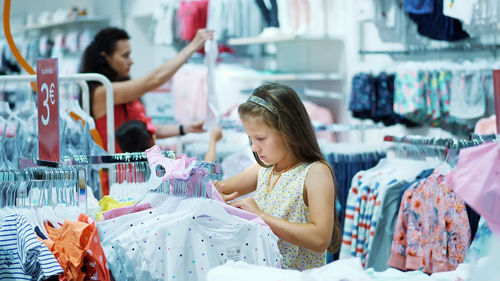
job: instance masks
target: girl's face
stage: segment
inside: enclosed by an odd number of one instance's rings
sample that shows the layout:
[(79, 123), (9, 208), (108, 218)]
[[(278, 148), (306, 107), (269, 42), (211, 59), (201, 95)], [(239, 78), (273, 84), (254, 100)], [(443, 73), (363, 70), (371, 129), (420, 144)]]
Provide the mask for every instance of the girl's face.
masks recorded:
[(130, 68), (133, 62), (130, 56), (131, 52), (130, 42), (126, 39), (116, 41), (115, 51), (112, 55), (108, 55), (104, 53), (103, 54), (111, 68), (117, 72), (118, 78), (125, 79), (130, 78)]
[(243, 118), (242, 123), (245, 131), (250, 138), (252, 151), (256, 153), (262, 161), (267, 164), (272, 165), (286, 159), (288, 151), (285, 141), (278, 131), (270, 127), (260, 118)]

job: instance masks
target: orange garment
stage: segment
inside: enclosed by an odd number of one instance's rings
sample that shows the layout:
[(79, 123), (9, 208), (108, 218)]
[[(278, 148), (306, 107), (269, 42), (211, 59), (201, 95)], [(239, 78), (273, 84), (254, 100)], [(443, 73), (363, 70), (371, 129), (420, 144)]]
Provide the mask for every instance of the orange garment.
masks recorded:
[(58, 280), (74, 280), (78, 281), (89, 280), (97, 280), (110, 281), (110, 275), (106, 265), (106, 259), (100, 243), (99, 237), (95, 222), (84, 214), (80, 214), (77, 222), (66, 220), (61, 228), (57, 229), (45, 224), (49, 240), (42, 240), (44, 243), (54, 255), (64, 270), (64, 274)]
[(86, 274), (82, 271), (83, 263), (83, 249), (79, 247), (80, 243), (80, 238), (88, 225), (78, 222), (65, 221), (62, 227), (58, 229), (52, 227), (45, 223), (45, 227), (48, 233), (49, 240), (41, 240), (54, 255), (65, 272), (60, 276), (59, 280), (67, 280), (84, 281)]
[(95, 221), (91, 218), (84, 214), (80, 214), (78, 220), (79, 222), (88, 223), (91, 229), (91, 233), (86, 242), (84, 250), (89, 262), (86, 263), (86, 267), (87, 277), (96, 277), (89, 280), (110, 281), (110, 274), (106, 264), (107, 262), (104, 252), (101, 245), (99, 236)]

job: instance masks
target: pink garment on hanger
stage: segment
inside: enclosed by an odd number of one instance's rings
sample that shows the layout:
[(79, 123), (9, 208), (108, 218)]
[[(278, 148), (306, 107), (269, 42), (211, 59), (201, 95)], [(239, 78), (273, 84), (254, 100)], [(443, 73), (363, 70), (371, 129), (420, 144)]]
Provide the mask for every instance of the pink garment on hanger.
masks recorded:
[(291, 0), (290, 3), (291, 25), (292, 29), (296, 31), (297, 30), (302, 26), (306, 27), (305, 26), (309, 25), (310, 20), (310, 16), (309, 1), (307, 0)]
[(498, 131), (496, 123), (496, 115), (489, 116), (491, 117), (481, 119), (476, 123), (474, 132), (477, 134), (485, 135), (498, 133)]
[(0, 136), (9, 137), (7, 138), (12, 138), (16, 136), (16, 126), (15, 124), (11, 122), (6, 122), (8, 123), (0, 123)]
[(211, 199), (218, 201), (223, 203), (223, 207), (228, 213), (253, 222), (263, 226), (271, 230), (270, 228), (261, 217), (253, 213), (235, 207), (225, 203), (225, 202), (218, 191), (216, 187), (212, 184), (210, 189), (211, 193)]
[(184, 67), (175, 74), (172, 80), (172, 93), (174, 94), (175, 114), (175, 119), (181, 123), (197, 120), (201, 120), (205, 119), (207, 115), (208, 101), (206, 85), (207, 72), (206, 68), (200, 67), (193, 67)]
[(150, 204), (148, 203), (143, 203), (145, 204), (140, 204), (136, 206), (127, 206), (119, 208), (116, 208), (102, 213), (104, 220), (108, 220), (111, 219), (125, 215), (138, 212), (152, 208)]
[(145, 153), (150, 167), (152, 171), (155, 171), (156, 166), (160, 165), (163, 166), (166, 172), (162, 177), (162, 181), (166, 181), (170, 179), (181, 179), (185, 180), (189, 177), (191, 170), (186, 168), (186, 159), (181, 157), (182, 158), (174, 160), (163, 157), (161, 149), (156, 145), (145, 151)]
[(178, 10), (177, 14), (181, 27), (180, 36), (182, 40), (188, 41), (192, 40), (195, 36), (198, 29), (206, 27), (207, 20), (208, 6), (208, 0), (197, 0), (195, 1), (181, 1)]
[[(319, 106), (313, 103), (308, 101), (304, 101), (304, 105), (309, 116), (312, 122), (313, 121), (320, 121), (322, 124), (327, 125), (334, 123), (334, 119), (332, 114), (331, 113), (327, 108)], [(317, 132), (317, 136), (320, 138), (324, 138), (328, 141), (334, 141), (333, 135), (331, 132), (325, 131), (321, 131), (323, 132)]]
[(449, 184), (460, 197), (472, 208), (478, 213), (485, 218), (487, 224), (494, 233), (500, 234), (500, 145), (497, 141), (470, 148), (462, 149), (459, 154), (459, 159), (457, 164), (455, 170), (451, 172), (447, 178)]

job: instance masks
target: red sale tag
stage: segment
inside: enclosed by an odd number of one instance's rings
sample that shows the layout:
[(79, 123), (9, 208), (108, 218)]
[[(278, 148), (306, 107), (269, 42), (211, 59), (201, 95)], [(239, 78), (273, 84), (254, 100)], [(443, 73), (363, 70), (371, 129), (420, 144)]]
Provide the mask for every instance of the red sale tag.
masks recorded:
[(495, 107), (496, 117), (497, 129), (497, 133), (500, 133), (500, 70), (495, 70), (493, 71), (494, 89)]
[(37, 86), (38, 114), (39, 155), (39, 159), (47, 161), (58, 162), (60, 161), (60, 147), (59, 124), (59, 107), (58, 84), (58, 62), (57, 58), (37, 60), (36, 64)]

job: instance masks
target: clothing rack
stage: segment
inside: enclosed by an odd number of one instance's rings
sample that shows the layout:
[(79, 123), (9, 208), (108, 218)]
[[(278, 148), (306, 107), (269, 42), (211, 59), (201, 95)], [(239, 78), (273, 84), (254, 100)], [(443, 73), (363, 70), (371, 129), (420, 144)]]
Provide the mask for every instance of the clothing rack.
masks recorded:
[[(155, 171), (151, 170), (150, 163), (139, 153), (129, 159), (129, 161), (122, 157), (122, 162), (114, 163), (109, 174), (110, 178), (110, 185), (109, 196), (120, 201), (136, 201), (141, 199), (145, 194), (151, 190), (162, 193), (184, 197), (206, 197), (211, 198), (212, 194), (210, 187), (214, 179), (219, 179), (220, 172), (220, 165), (212, 162), (198, 161), (185, 157), (173, 161), (186, 161), (182, 167), (184, 171), (180, 171), (178, 165), (172, 164), (174, 166), (172, 171), (167, 171), (162, 166), (156, 166)], [(152, 180), (153, 173), (160, 177), (164, 176), (166, 171), (168, 177), (159, 182), (154, 179)], [(164, 157), (172, 156), (173, 153), (169, 153), (161, 152)], [(166, 168), (170, 165), (165, 162)], [(169, 177), (175, 173), (174, 178)], [(157, 164), (162, 165), (159, 161)]]
[(403, 136), (401, 137), (388, 135), (384, 137), (384, 141), (398, 143), (415, 145), (434, 146), (443, 147), (449, 149), (455, 149), (455, 150), (479, 145), (487, 141), (483, 139), (475, 139), (467, 140), (463, 139), (445, 138), (440, 138), (420, 136), (416, 135)]
[[(101, 83), (104, 85), (106, 92), (106, 110), (107, 132), (108, 132), (107, 139), (108, 139), (107, 150), (110, 154), (115, 152), (115, 145), (114, 114), (113, 89), (110, 80), (101, 74), (95, 73), (87, 73), (83, 74), (63, 75), (58, 76), (60, 81), (74, 81), (82, 88), (82, 109), (90, 115), (89, 92), (89, 88), (86, 82), (89, 81), (96, 81)], [(11, 82), (36, 82), (36, 75), (2, 75), (0, 78), (0, 83)]]
[[(111, 164), (126, 163), (141, 162), (148, 161), (144, 152), (135, 152), (133, 153), (124, 153), (112, 154), (97, 156), (77, 155), (70, 157), (63, 157), (61, 163), (50, 162), (38, 159), (19, 159), (19, 165), (22, 170), (27, 167), (42, 166), (50, 167), (55, 168), (60, 167), (80, 165), (90, 165)], [(168, 158), (175, 159), (175, 151), (164, 151), (163, 155)]]
[[(133, 153), (125, 153), (111, 154), (99, 156), (94, 156), (78, 155), (71, 157), (67, 157), (63, 158), (63, 162), (68, 166), (77, 165), (88, 165), (109, 164), (130, 163), (139, 162), (143, 162), (147, 161), (145, 152), (135, 152)], [(175, 159), (176, 156), (174, 151), (163, 151), (162, 154), (168, 158)]]
[[(31, 202), (28, 203), (29, 192), (38, 184), (38, 188), (49, 189), (53, 190), (47, 194), (46, 197), (42, 203), (45, 202), (51, 205), (60, 203), (68, 205), (79, 206), (79, 200), (80, 190), (86, 191), (86, 174), (84, 169), (72, 167), (59, 168), (39, 167), (32, 167), (20, 170), (0, 170), (0, 197), (3, 193), (2, 189), (5, 189), (6, 195), (11, 194), (11, 201), (8, 205), (20, 204), (24, 206), (30, 206)], [(20, 185), (21, 182), (29, 182), (33, 185)], [(56, 184), (51, 186), (51, 182)], [(14, 185), (8, 183), (14, 183)]]
[(496, 44), (489, 44), (485, 45), (477, 44), (472, 44), (466, 43), (466, 44), (454, 46), (442, 47), (431, 47), (424, 45), (410, 45), (407, 49), (401, 50), (359, 50), (359, 55), (422, 55), (439, 53), (452, 52), (476, 52), (485, 51), (490, 52), (496, 57), (496, 52), (500, 45)]
[(471, 134), (470, 136), (470, 140), (478, 140), (484, 142), (492, 142), (498, 140), (500, 140), (499, 135), (493, 134), (482, 135), (478, 134)]
[(317, 131), (340, 132), (353, 131), (358, 130), (377, 129), (384, 128), (384, 125), (381, 123), (376, 123), (374, 124), (332, 124), (324, 126), (316, 126), (314, 129)]

